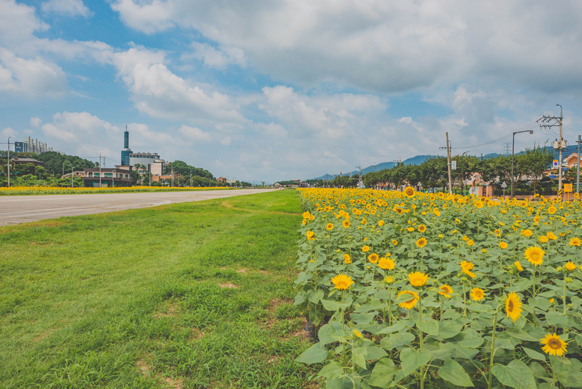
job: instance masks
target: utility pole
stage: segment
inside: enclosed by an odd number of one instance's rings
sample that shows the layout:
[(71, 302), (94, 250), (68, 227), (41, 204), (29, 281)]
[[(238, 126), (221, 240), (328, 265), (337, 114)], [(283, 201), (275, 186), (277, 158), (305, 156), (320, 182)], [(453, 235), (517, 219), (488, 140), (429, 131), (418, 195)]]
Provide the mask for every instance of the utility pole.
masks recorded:
[(7, 154), (8, 160), (7, 159), (8, 173), (8, 177), (7, 186), (10, 187), (10, 141), (11, 137), (12, 136), (8, 137), (8, 150)]
[(101, 153), (99, 155), (99, 186), (101, 189), (102, 185), (102, 170)]
[(192, 172), (190, 168), (190, 187), (192, 187)]
[(578, 139), (577, 144), (578, 142), (578, 147), (577, 160), (578, 158), (577, 165), (577, 193), (581, 192), (580, 191), (580, 144), (582, 143), (582, 139), (581, 135), (578, 135)]
[(563, 123), (562, 107), (559, 103), (555, 105), (560, 107), (560, 116), (556, 117), (555, 115), (549, 116), (545, 115), (541, 118), (536, 121), (539, 123), (545, 123), (543, 124), (539, 124), (539, 128), (549, 128), (559, 126), (560, 130), (560, 141), (556, 140), (553, 145), (554, 149), (559, 150), (559, 167), (558, 171), (559, 177), (559, 190), (562, 190), (562, 151), (567, 147), (566, 142), (563, 138), (562, 133), (562, 121)]
[(72, 166), (71, 175), (71, 184), (72, 184), (71, 186), (73, 189), (74, 185), (73, 179), (74, 173), (73, 175), (74, 171), (74, 166)]
[(448, 132), (446, 132), (446, 145), (447, 155), (448, 175), (448, 179), (449, 193), (452, 194), (452, 186), (451, 165), (451, 148), (449, 139), (448, 134)]

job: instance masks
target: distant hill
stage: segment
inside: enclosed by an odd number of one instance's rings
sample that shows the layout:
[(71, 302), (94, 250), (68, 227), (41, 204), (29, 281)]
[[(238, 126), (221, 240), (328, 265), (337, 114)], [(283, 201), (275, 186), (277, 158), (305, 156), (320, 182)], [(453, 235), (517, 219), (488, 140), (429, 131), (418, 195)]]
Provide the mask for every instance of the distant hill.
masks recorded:
[[(394, 162), (384, 162), (376, 165), (372, 165), (362, 169), (362, 174), (392, 168), (398, 163)], [(417, 155), (417, 156), (404, 160), (402, 164), (409, 165), (419, 165), (428, 159), (437, 156), (425, 155)], [(573, 153), (577, 153), (577, 145), (569, 145), (563, 152), (563, 159)], [(327, 174), (312, 179), (316, 180), (331, 180), (340, 175), (338, 172), (334, 174)], [(350, 172), (341, 173), (342, 176), (353, 176), (358, 174), (359, 171), (355, 170)], [(559, 151), (554, 150), (552, 146), (546, 146), (547, 149), (553, 150), (555, 159), (558, 159), (559, 155)], [(497, 153), (490, 153), (482, 156), (486, 158), (502, 155)], [(520, 151), (515, 153), (518, 154), (524, 153), (526, 151)]]
[[(391, 168), (395, 166), (398, 162), (384, 162), (376, 165), (372, 165), (362, 169), (362, 174)], [(420, 155), (401, 161), (405, 165), (418, 165), (422, 163), (426, 160), (437, 156), (425, 155)], [(331, 180), (340, 175), (338, 172), (334, 174), (328, 174), (318, 177), (312, 179), (316, 180)], [(358, 175), (359, 171), (355, 170), (350, 172), (341, 173), (342, 176), (349, 176)]]

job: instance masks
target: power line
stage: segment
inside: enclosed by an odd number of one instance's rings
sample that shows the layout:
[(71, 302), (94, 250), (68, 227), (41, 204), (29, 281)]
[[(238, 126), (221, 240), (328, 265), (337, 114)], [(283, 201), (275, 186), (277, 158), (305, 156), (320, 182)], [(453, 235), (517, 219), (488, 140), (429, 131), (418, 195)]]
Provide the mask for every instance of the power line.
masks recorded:
[[(501, 137), (490, 141), (475, 145), (455, 147), (457, 149), (462, 149), (473, 148), (482, 146), (497, 142), (506, 138), (511, 137), (512, 137), (512, 133)], [(538, 126), (537, 122), (533, 122), (523, 127), (516, 130), (514, 131), (517, 131), (526, 130), (530, 128), (536, 127)]]

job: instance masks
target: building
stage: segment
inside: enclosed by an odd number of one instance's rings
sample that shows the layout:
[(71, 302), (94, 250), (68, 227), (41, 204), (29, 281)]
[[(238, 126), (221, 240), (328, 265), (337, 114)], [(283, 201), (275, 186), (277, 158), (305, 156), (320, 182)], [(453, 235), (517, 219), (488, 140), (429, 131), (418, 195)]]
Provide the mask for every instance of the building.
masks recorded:
[[(121, 165), (116, 165), (115, 168), (86, 168), (82, 171), (74, 171), (72, 174), (74, 178), (82, 178), (84, 183), (83, 187), (128, 187), (133, 185), (133, 180), (131, 176), (131, 166)], [(71, 173), (67, 173), (62, 178), (71, 178)]]
[(142, 175), (149, 172), (153, 175), (157, 175), (161, 176), (165, 173), (165, 169), (167, 165), (166, 161), (161, 159), (158, 153), (133, 152), (129, 147), (129, 132), (126, 127), (124, 134), (124, 147), (121, 153), (121, 166), (135, 167), (137, 165), (143, 166), (146, 168), (139, 168), (138, 173)]
[(12, 159), (11, 160), (11, 164), (14, 166), (22, 164), (32, 164), (35, 166), (44, 166), (44, 162), (39, 161), (31, 158), (24, 158), (16, 157)]
[(219, 177), (217, 180), (218, 183), (226, 183), (227, 181), (227, 179), (223, 177)]
[(39, 154), (44, 152), (53, 151), (53, 147), (48, 147), (46, 143), (40, 142), (36, 139), (31, 139), (28, 135), (23, 142), (14, 142), (15, 148), (15, 152), (27, 152)]

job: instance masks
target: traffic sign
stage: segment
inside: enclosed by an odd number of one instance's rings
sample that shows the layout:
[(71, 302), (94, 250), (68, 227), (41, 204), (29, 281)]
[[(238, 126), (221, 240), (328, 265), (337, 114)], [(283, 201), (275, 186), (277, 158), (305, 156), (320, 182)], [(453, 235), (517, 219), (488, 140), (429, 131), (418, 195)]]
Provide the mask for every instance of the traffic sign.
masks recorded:
[(501, 188), (506, 189), (507, 187), (507, 185), (504, 181), (501, 186)]
[(564, 192), (566, 193), (570, 193), (572, 192), (572, 188), (573, 184), (564, 184)]
[(549, 178), (557, 178), (557, 175), (549, 175)]
[(456, 170), (456, 162), (458, 162), (454, 160), (452, 161), (451, 162), (451, 168), (452, 170)]
[(567, 171), (570, 169), (566, 167), (567, 168), (563, 168), (563, 171)]
[(553, 168), (558, 168), (559, 162), (558, 160), (553, 160)]

